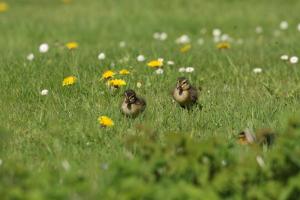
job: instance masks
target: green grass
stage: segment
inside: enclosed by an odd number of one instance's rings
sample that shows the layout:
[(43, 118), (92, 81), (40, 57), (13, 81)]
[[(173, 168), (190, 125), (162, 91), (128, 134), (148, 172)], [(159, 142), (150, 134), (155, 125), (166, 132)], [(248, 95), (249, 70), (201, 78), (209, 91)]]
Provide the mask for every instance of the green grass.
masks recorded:
[[(99, 174), (101, 163), (109, 163), (115, 160), (126, 160), (124, 141), (127, 137), (140, 132), (137, 126), (142, 125), (162, 135), (169, 133), (187, 134), (199, 138), (214, 136), (231, 138), (246, 127), (255, 129), (267, 127), (280, 131), (285, 129), (287, 118), (299, 110), (300, 90), (299, 84), (300, 78), (299, 64), (291, 65), (280, 60), (281, 54), (296, 55), (300, 56), (299, 41), (300, 32), (296, 28), (300, 21), (299, 16), (300, 2), (296, 0), (284, 1), (277, 0), (271, 1), (253, 0), (249, 1), (229, 0), (225, 1), (183, 0), (127, 0), (123, 1), (75, 0), (67, 6), (58, 0), (20, 0), (7, 2), (10, 7), (9, 11), (0, 14), (0, 102), (1, 112), (0, 117), (3, 136), (0, 153), (0, 158), (3, 162), (0, 168), (6, 166), (7, 173), (1, 176), (0, 188), (10, 188), (11, 193), (17, 196), (30, 188), (33, 196), (38, 193), (33, 180), (42, 179), (46, 189), (50, 193), (57, 191), (70, 194), (69, 198), (89, 197), (82, 188), (92, 188), (92, 192), (106, 183)], [(172, 103), (170, 92), (176, 82), (177, 77), (182, 75), (177, 69), (183, 66), (191, 66), (196, 69), (192, 74), (185, 74), (193, 84), (202, 87), (200, 99), (203, 109), (194, 109), (189, 112)], [(147, 100), (147, 108), (145, 113), (137, 119), (128, 119), (121, 115), (119, 109), (122, 92), (127, 88), (132, 88)], [(119, 76), (126, 80), (127, 86), (112, 94), (100, 79), (102, 72), (108, 69), (119, 70), (124, 68), (130, 70), (131, 74), (127, 76)], [(233, 42), (230, 50), (218, 51), (211, 35), (212, 28), (219, 28), (235, 39), (242, 38), (244, 43), (240, 45)], [(174, 66), (164, 66), (164, 75), (158, 75), (146, 66), (146, 62), (138, 63), (135, 57), (140, 54), (145, 55), (148, 61), (159, 57), (176, 62)], [(188, 34), (192, 40), (192, 49), (184, 54), (179, 52), (180, 46), (173, 41), (182, 34)], [(106, 115), (112, 118), (116, 124), (111, 128), (100, 128), (97, 119), (101, 115)], [(277, 37), (272, 34), (282, 20), (288, 20), (290, 27)], [(62, 87), (63, 78), (70, 75), (78, 76), (78, 82), (72, 87)], [(164, 41), (155, 41), (152, 36), (156, 31), (168, 33), (168, 39)], [(79, 43), (79, 48), (71, 52), (65, 49), (63, 45), (71, 40)], [(38, 53), (38, 46), (45, 41), (51, 46), (49, 52), (45, 54)], [(72, 181), (81, 175), (85, 177), (85, 186), (76, 188)], [(101, 52), (105, 52), (107, 57), (104, 61), (99, 61), (96, 56)], [(264, 32), (260, 35), (255, 33), (255, 26), (263, 26)], [(26, 61), (26, 56), (32, 52), (36, 57), (32, 62)], [(40, 92), (44, 88), (49, 89), (49, 95), (41, 97)], [(251, 71), (257, 67), (263, 68), (263, 73), (255, 74)], [(61, 164), (66, 161), (71, 165), (67, 172)], [(197, 38), (204, 38), (204, 45), (197, 45)], [(119, 41), (126, 41), (126, 48), (119, 48)], [(138, 80), (144, 83), (140, 89), (135, 86)], [(32, 180), (32, 185), (23, 182), (26, 177)], [(129, 62), (119, 62), (123, 57), (129, 57)], [(203, 28), (207, 30), (206, 34), (200, 33)], [(115, 63), (115, 67), (110, 67), (111, 62)]]

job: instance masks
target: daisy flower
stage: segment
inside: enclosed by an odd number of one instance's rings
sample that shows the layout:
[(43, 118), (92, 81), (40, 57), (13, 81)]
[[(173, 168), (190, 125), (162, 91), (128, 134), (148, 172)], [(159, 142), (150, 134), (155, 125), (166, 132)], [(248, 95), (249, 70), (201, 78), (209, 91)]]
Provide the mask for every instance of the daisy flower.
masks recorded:
[(0, 14), (2, 12), (6, 12), (9, 8), (8, 4), (4, 2), (0, 2)]
[(257, 26), (255, 30), (255, 31), (257, 34), (261, 34), (263, 32), (263, 28), (261, 26)]
[(212, 35), (215, 37), (220, 37), (221, 35), (221, 30), (217, 28), (215, 28), (214, 30), (213, 28)]
[(182, 67), (177, 70), (180, 72), (186, 72), (186, 68)]
[(121, 41), (119, 44), (119, 45), (120, 48), (124, 48), (126, 46), (126, 42), (125, 41)]
[(31, 53), (29, 54), (28, 54), (26, 58), (27, 58), (28, 61), (32, 61), (34, 59), (34, 55), (35, 54)]
[(138, 87), (136, 88), (141, 88), (142, 87), (142, 83), (141, 82), (137, 82), (136, 86)]
[(289, 60), (289, 56), (287, 55), (282, 55), (280, 58), (280, 59), (285, 61)]
[(185, 44), (190, 43), (190, 39), (188, 35), (184, 35), (180, 36), (180, 37), (176, 39), (176, 43), (181, 44)]
[(40, 93), (43, 97), (44, 96), (48, 95), (49, 91), (47, 89), (43, 89)]
[(163, 66), (163, 61), (158, 59), (159, 60), (153, 60), (147, 63), (147, 67), (148, 66), (152, 68), (158, 68)]
[(69, 76), (65, 78), (64, 79), (62, 85), (65, 86), (72, 85), (76, 83), (77, 79), (75, 76)]
[(106, 57), (105, 53), (101, 52), (98, 56), (99, 61), (100, 60), (104, 60)]
[(153, 38), (155, 39), (159, 39), (160, 37), (160, 33), (156, 32), (153, 34)]
[(294, 64), (298, 63), (298, 59), (299, 60), (297, 56), (293, 56), (291, 57), (290, 58), (290, 63), (293, 64)]
[(77, 49), (79, 45), (78, 44), (77, 42), (69, 42), (64, 45), (70, 50)]
[(110, 127), (114, 125), (114, 123), (112, 119), (106, 116), (102, 116), (98, 117), (98, 121), (99, 123), (102, 127)]
[(217, 49), (229, 49), (231, 47), (229, 43), (227, 42), (222, 42), (217, 44)]
[(188, 67), (184, 70), (188, 73), (192, 73), (194, 70), (194, 68), (192, 67)]
[(229, 41), (230, 39), (229, 35), (227, 34), (222, 34), (221, 37), (221, 41)]
[(167, 39), (168, 35), (167, 37), (167, 33), (163, 32), (159, 35), (161, 36), (158, 38), (162, 41)]
[(184, 46), (180, 48), (180, 52), (183, 53), (184, 53), (188, 52), (191, 48), (192, 47), (191, 44), (188, 44), (184, 45)]
[(146, 61), (145, 60), (145, 59), (144, 55), (138, 55), (137, 57), (137, 61), (140, 62)]
[(127, 70), (125, 69), (123, 69), (119, 71), (119, 74), (123, 75), (127, 75), (131, 73)]
[(288, 29), (288, 22), (286, 21), (282, 21), (280, 24), (280, 29), (284, 30)]
[(260, 68), (255, 68), (254, 67), (253, 72), (257, 74), (262, 72), (262, 69)]
[(116, 73), (111, 70), (109, 70), (105, 71), (102, 75), (102, 79), (107, 79), (112, 78), (115, 74)]
[(44, 43), (39, 46), (39, 51), (40, 53), (44, 53), (48, 52), (49, 48), (49, 45), (46, 43)]
[(174, 65), (175, 64), (174, 61), (169, 60), (168, 62), (167, 60), (167, 65)]
[(159, 67), (156, 71), (155, 69), (155, 73), (158, 74), (163, 74), (164, 72), (164, 70), (160, 68)]
[(109, 80), (108, 83), (109, 86), (114, 86), (112, 87), (118, 88), (122, 86), (125, 86), (126, 84), (126, 82), (124, 80), (120, 79), (111, 79), (113, 80)]

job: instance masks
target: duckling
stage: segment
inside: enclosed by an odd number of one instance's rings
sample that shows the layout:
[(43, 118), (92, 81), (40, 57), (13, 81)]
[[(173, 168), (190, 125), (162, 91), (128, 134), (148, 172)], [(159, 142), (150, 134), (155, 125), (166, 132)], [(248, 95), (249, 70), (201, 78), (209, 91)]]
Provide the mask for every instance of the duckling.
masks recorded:
[(146, 103), (144, 99), (141, 98), (136, 95), (135, 91), (134, 91), (130, 89), (124, 92), (124, 97), (125, 97), (121, 105), (121, 110), (123, 114), (129, 117), (135, 117), (137, 116), (144, 111), (146, 107)]
[(256, 136), (248, 129), (247, 129), (243, 131), (238, 134), (237, 139), (239, 144), (245, 145), (252, 144), (256, 142)]
[(239, 133), (238, 137), (237, 135), (238, 143), (240, 144), (247, 145), (252, 144), (256, 144), (262, 146), (267, 146), (267, 147), (271, 146), (274, 142), (275, 138), (275, 134), (272, 130), (268, 129), (262, 129), (256, 132), (258, 133), (255, 134), (253, 133), (248, 129), (245, 130)]
[(193, 105), (197, 103), (198, 99), (198, 92), (196, 88), (195, 88), (190, 84), (188, 79), (184, 77), (180, 77), (177, 79), (177, 83), (176, 87), (173, 92), (173, 96), (174, 100), (178, 102), (181, 107), (185, 108), (189, 108)]

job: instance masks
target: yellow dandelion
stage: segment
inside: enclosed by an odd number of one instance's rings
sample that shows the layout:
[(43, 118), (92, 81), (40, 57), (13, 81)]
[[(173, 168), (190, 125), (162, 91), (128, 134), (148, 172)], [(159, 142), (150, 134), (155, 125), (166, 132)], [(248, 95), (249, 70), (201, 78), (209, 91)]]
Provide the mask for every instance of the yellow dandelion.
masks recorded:
[(105, 71), (102, 75), (102, 79), (107, 79), (112, 78), (115, 74), (116, 73), (110, 70)]
[(113, 80), (109, 80), (108, 83), (109, 86), (114, 86), (112, 87), (118, 88), (122, 86), (125, 86), (126, 84), (126, 82), (124, 80), (120, 79), (111, 79)]
[(229, 49), (231, 47), (229, 43), (227, 42), (222, 42), (217, 44), (217, 49)]
[(100, 116), (98, 119), (99, 122), (102, 127), (110, 127), (114, 125), (114, 123), (112, 119), (106, 116)]
[(68, 44), (67, 42), (65, 46), (70, 50), (75, 49), (77, 49), (79, 45), (78, 44), (77, 42), (68, 42)]
[(9, 8), (8, 4), (4, 2), (0, 2), (0, 14), (2, 12), (6, 12)]
[(65, 78), (64, 78), (62, 86), (63, 85), (64, 86), (71, 85), (75, 84), (77, 80), (78, 79), (74, 76), (69, 76)]
[(127, 75), (131, 73), (127, 70), (125, 69), (123, 69), (119, 71), (119, 74), (123, 75)]
[(188, 44), (184, 45), (184, 46), (180, 48), (180, 52), (183, 53), (184, 53), (188, 52), (191, 48), (192, 47), (191, 44)]
[(147, 65), (152, 68), (156, 68), (164, 66), (163, 65), (163, 61), (161, 60), (153, 60), (149, 62), (148, 61)]

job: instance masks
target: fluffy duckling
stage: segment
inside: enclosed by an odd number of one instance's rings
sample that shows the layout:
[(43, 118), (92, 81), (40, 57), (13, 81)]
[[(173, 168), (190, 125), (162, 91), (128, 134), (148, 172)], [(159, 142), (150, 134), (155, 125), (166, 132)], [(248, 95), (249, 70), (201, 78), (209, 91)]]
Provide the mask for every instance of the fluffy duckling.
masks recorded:
[(173, 97), (175, 101), (179, 103), (181, 107), (185, 108), (189, 108), (193, 105), (197, 103), (198, 99), (198, 93), (197, 89), (192, 86), (190, 84), (188, 79), (184, 77), (179, 77), (177, 81), (177, 83), (176, 87), (173, 92)]
[(121, 110), (123, 114), (129, 117), (135, 117), (137, 116), (144, 111), (146, 107), (146, 103), (144, 99), (141, 98), (136, 95), (135, 91), (134, 91), (130, 89), (124, 92), (124, 99), (121, 105)]
[(256, 144), (262, 146), (267, 146), (267, 147), (271, 146), (274, 142), (275, 138), (275, 134), (272, 130), (268, 129), (262, 129), (258, 131), (257, 132), (256, 134), (252, 133), (249, 129), (245, 129), (247, 130), (240, 132), (237, 138), (239, 144), (247, 145), (252, 144)]

